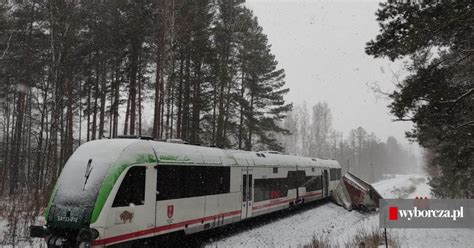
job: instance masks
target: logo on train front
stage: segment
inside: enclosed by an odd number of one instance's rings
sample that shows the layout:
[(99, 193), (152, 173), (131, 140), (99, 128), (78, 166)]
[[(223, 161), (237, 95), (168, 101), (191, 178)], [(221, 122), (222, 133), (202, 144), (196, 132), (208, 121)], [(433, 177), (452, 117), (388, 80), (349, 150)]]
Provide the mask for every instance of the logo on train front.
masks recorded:
[(128, 223), (126, 222), (132, 223), (134, 217), (134, 213), (132, 212), (130, 212), (126, 210), (125, 211), (121, 213), (119, 217), (120, 217), (120, 219), (123, 223), (124, 224)]
[(170, 205), (168, 206), (167, 207), (167, 214), (168, 218), (172, 218), (174, 213), (174, 205)]

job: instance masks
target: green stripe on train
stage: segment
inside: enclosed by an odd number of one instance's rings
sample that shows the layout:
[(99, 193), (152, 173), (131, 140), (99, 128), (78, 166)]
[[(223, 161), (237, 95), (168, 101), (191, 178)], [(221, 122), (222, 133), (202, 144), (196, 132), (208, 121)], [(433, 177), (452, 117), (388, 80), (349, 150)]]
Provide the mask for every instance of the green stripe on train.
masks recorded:
[(56, 194), (58, 189), (56, 184), (53, 189), (52, 193), (48, 202), (47, 208), (45, 209), (44, 216), (46, 221), (48, 220), (49, 212), (51, 205)]
[(134, 164), (149, 163), (156, 163), (157, 161), (155, 155), (151, 154), (142, 154), (144, 155), (139, 155), (135, 161), (130, 161), (122, 162), (120, 165), (112, 167), (110, 172), (107, 175), (100, 189), (92, 214), (91, 219), (91, 223), (95, 223), (97, 220), (112, 189), (119, 177), (123, 172), (126, 168)]

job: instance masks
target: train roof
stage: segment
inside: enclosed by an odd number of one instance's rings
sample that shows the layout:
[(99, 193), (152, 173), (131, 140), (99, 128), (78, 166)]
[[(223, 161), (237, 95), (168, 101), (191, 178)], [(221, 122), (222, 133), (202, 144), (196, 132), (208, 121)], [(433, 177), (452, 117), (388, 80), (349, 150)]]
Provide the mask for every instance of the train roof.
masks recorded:
[(108, 151), (103, 154), (108, 154), (110, 159), (115, 160), (120, 157), (120, 160), (135, 161), (155, 161), (161, 164), (179, 164), (200, 165), (233, 166), (258, 166), (281, 167), (289, 166), (312, 167), (340, 168), (339, 163), (334, 160), (279, 154), (272, 152), (255, 152), (238, 150), (222, 149), (218, 148), (165, 142), (151, 140), (129, 139), (103, 139), (86, 143), (82, 146), (89, 146), (88, 144), (95, 149), (102, 147)]
[[(337, 161), (262, 152), (253, 152), (237, 150), (228, 150), (216, 148), (137, 139), (102, 139), (85, 143), (78, 148), (67, 161), (55, 186), (57, 192), (56, 203), (66, 205), (73, 205), (82, 202), (92, 204), (98, 193), (106, 194), (122, 171), (131, 165), (149, 163), (206, 166), (257, 166), (280, 167), (292, 166), (307, 167), (340, 168)], [(104, 181), (106, 188), (103, 192), (101, 186)]]

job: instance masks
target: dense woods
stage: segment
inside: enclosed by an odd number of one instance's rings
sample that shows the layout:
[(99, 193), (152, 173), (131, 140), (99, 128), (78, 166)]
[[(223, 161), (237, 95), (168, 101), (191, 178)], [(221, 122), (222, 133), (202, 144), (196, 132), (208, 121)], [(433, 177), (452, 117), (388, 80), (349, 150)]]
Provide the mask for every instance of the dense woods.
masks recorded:
[(436, 196), (443, 198), (472, 198), (474, 194), (474, 73), (474, 2), (466, 0), (462, 1), (422, 1), (417, 3), (398, 1), (391, 1), (381, 4), (376, 16), (381, 28), (380, 33), (375, 39), (367, 43), (366, 52), (375, 57), (387, 57), (393, 60), (406, 58), (409, 62), (410, 75), (397, 85), (397, 89), (389, 95), (393, 100), (389, 108), (399, 121), (412, 121), (416, 127), (406, 135), (430, 151), (427, 156), (429, 171), (432, 176), (431, 185)]
[[(417, 158), (392, 136), (383, 141), (364, 127), (356, 127), (344, 135), (333, 127), (331, 111), (327, 103), (321, 102), (309, 107), (305, 104), (294, 107), (283, 99), (289, 90), (285, 85), (285, 73), (272, 53), (268, 39), (254, 14), (245, 5), (245, 0), (49, 0), (0, 0), (0, 198), (0, 215), (8, 224), (0, 245), (16, 244), (19, 237), (27, 237), (29, 224), (38, 220), (64, 164), (77, 147), (88, 141), (126, 136), (150, 136), (156, 140), (179, 139), (189, 144), (233, 149), (281, 151), (290, 154), (339, 160), (344, 172), (351, 171), (370, 182), (378, 181), (386, 174), (420, 172), (413, 166)], [(396, 90), (390, 93), (390, 110), (397, 120), (413, 122), (415, 128), (406, 134), (408, 138), (426, 148), (425, 158), (433, 194), (440, 198), (472, 198), (474, 194), (474, 5), (472, 1), (390, 1), (381, 4), (376, 16), (381, 32), (364, 48), (367, 54), (376, 58), (408, 61), (408, 76), (397, 84)]]
[(396, 174), (419, 173), (418, 168), (415, 167), (418, 161), (413, 152), (408, 150), (403, 146), (393, 137), (388, 137), (386, 141), (381, 141), (375, 134), (365, 130), (363, 127), (358, 127), (345, 134), (335, 129), (332, 123), (332, 114), (329, 105), (325, 102), (321, 102), (309, 107), (305, 104), (295, 106), (282, 123), (282, 127), (290, 131), (292, 135), (280, 135), (280, 139), (286, 148), (286, 152), (299, 155), (337, 160), (341, 165), (344, 173), (349, 171), (370, 182), (377, 181), (383, 179), (384, 174)]
[(285, 86), (285, 73), (278, 66), (265, 34), (250, 10), (243, 5), (243, 1), (189, 1), (179, 0), (145, 1), (115, 1), (3, 1), (0, 6), (0, 179), (0, 194), (12, 196), (16, 194), (38, 192), (47, 195), (66, 160), (81, 143), (95, 139), (112, 138), (122, 135), (149, 135), (156, 139), (181, 139), (190, 143), (228, 148), (283, 150), (275, 136), (287, 132), (277, 124), (292, 107), (282, 99), (288, 90)]

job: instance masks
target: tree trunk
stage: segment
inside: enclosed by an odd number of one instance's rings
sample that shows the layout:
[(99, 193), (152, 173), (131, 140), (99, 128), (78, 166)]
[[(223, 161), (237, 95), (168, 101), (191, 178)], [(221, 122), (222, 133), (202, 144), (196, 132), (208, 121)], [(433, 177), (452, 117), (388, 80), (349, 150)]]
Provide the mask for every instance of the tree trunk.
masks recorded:
[[(166, 109), (167, 107), (166, 116), (166, 139), (171, 138), (172, 132), (172, 121), (173, 115), (172, 117), (173, 100), (174, 96), (173, 83), (173, 72), (168, 81), (167, 90), (167, 98)], [(172, 72), (174, 71), (174, 63), (173, 61)]]
[(248, 118), (248, 136), (246, 144), (246, 149), (247, 151), (251, 151), (252, 147), (252, 136), (254, 121), (253, 116), (253, 112), (254, 96), (252, 92), (249, 105)]
[(98, 138), (100, 139), (104, 138), (105, 118), (105, 110), (107, 91), (107, 83), (105, 75), (102, 75), (102, 78), (100, 88), (101, 89), (100, 94), (100, 107), (99, 126), (99, 133)]
[(19, 177), (19, 158), (20, 154), (23, 123), (25, 108), (25, 101), (26, 95), (23, 88), (23, 91), (21, 86), (20, 86), (17, 100), (16, 105), (16, 111), (17, 115), (14, 127), (13, 136), (11, 147), (11, 161), (9, 166), (10, 170), (10, 182), (9, 195), (12, 196), (16, 194), (18, 189)]
[(132, 43), (131, 59), (130, 70), (130, 86), (129, 90), (130, 106), (130, 135), (135, 135), (136, 127), (136, 112), (137, 114), (136, 108), (137, 100), (136, 102), (137, 92), (137, 74), (139, 65), (138, 64), (138, 60), (140, 49), (141, 44), (138, 40), (133, 40)]
[(238, 149), (242, 149), (243, 145), (243, 135), (244, 113), (244, 95), (245, 91), (244, 82), (245, 73), (244, 75), (243, 65), (241, 75), (242, 76), (241, 81), (240, 99), (240, 109), (239, 126), (238, 145)]
[(92, 127), (92, 132), (91, 139), (94, 140), (96, 139), (97, 131), (97, 115), (98, 107), (99, 89), (100, 73), (99, 69), (99, 65), (97, 62), (96, 67), (96, 77), (94, 89), (94, 104), (93, 108)]
[(182, 106), (183, 86), (183, 81), (184, 61), (184, 57), (183, 50), (181, 53), (179, 75), (179, 82), (177, 100), (177, 112), (176, 131), (176, 138), (180, 139), (181, 137), (182, 114)]
[(141, 69), (139, 69), (138, 75), (138, 79), (137, 81), (138, 85), (137, 89), (138, 87), (138, 136), (141, 136), (142, 128), (142, 80)]
[(112, 104), (111, 110), (113, 114), (113, 118), (112, 137), (114, 138), (118, 136), (118, 113), (120, 98), (120, 79), (119, 75), (120, 71), (120, 63), (116, 62), (114, 69), (114, 73), (115, 77), (113, 83), (114, 86), (113, 89), (114, 100)]
[(66, 96), (67, 94), (67, 103), (66, 124), (66, 136), (64, 160), (67, 160), (72, 153), (73, 151), (73, 107), (74, 109), (73, 102), (74, 104), (73, 87), (72, 82), (73, 81), (70, 80), (66, 81), (67, 85)]
[(153, 138), (158, 139), (160, 138), (160, 134), (161, 106), (160, 104), (161, 102), (161, 55), (158, 55), (157, 58), (156, 66), (155, 83), (154, 87), (155, 93), (154, 106), (154, 110), (153, 129), (152, 134)]
[(224, 124), (226, 112), (225, 109), (225, 99), (230, 96), (225, 94), (226, 87), (230, 87), (228, 71), (229, 50), (229, 44), (226, 44), (225, 49), (224, 48), (225, 53), (223, 56), (220, 67), (220, 74), (219, 76), (220, 80), (220, 84), (218, 104), (217, 128), (216, 137), (216, 146), (223, 148), (225, 140), (224, 133)]
[(187, 52), (185, 69), (186, 73), (185, 77), (184, 94), (183, 108), (182, 115), (182, 119), (181, 138), (186, 141), (189, 141), (189, 128), (190, 96), (190, 89), (191, 85), (190, 78), (190, 48), (188, 44), (188, 50)]
[(88, 87), (87, 92), (88, 92), (87, 101), (87, 139), (85, 140), (90, 141), (91, 127), (91, 94), (92, 88), (90, 82), (87, 87)]
[(200, 142), (199, 134), (200, 128), (200, 122), (201, 100), (201, 63), (199, 63), (196, 67), (196, 71), (195, 73), (196, 77), (193, 84), (194, 88), (193, 89), (193, 106), (191, 134), (191, 143), (194, 144), (199, 144)]
[(155, 92), (154, 107), (154, 112), (153, 127), (152, 136), (156, 139), (161, 138), (162, 128), (162, 114), (161, 109), (163, 99), (163, 89), (162, 72), (164, 57), (163, 59), (164, 50), (164, 46), (166, 30), (166, 24), (165, 24), (167, 9), (167, 1), (166, 0), (162, 1), (158, 1), (157, 7), (159, 12), (158, 21), (162, 24), (159, 28), (156, 40), (157, 40), (156, 63), (155, 83), (154, 88)]
[[(5, 108), (5, 124), (4, 129), (5, 129), (3, 137), (4, 139), (4, 148), (3, 150), (4, 164), (2, 167), (2, 174), (3, 178), (7, 179), (7, 173), (9, 173), (9, 166), (10, 160), (9, 151), (10, 145), (9, 147), (10, 141), (10, 124), (11, 120), (10, 107), (10, 101), (6, 101), (4, 102)], [(7, 85), (6, 87), (7, 91), (5, 94), (7, 99), (9, 100), (11, 94), (10, 91), (10, 83), (8, 79), (7, 81)], [(9, 180), (1, 180), (1, 192), (4, 193), (5, 191), (6, 184)]]
[(213, 97), (213, 101), (212, 120), (212, 134), (211, 141), (212, 145), (216, 146), (217, 144), (217, 115), (218, 97), (218, 84), (216, 83), (214, 83)]
[(124, 129), (123, 133), (124, 135), (128, 135), (129, 118), (130, 114), (130, 104), (131, 100), (130, 99), (130, 94), (127, 98), (127, 102), (126, 109), (125, 118)]
[(233, 99), (230, 93), (231, 91), (231, 84), (229, 84), (227, 89), (226, 96), (226, 101), (224, 115), (225, 116), (223, 124), (222, 133), (221, 138), (222, 136), (222, 143), (221, 147), (225, 147), (226, 144), (223, 143), (226, 141), (227, 133), (227, 124), (229, 123), (230, 113), (230, 105), (233, 100)]
[[(43, 138), (45, 126), (45, 122), (47, 115), (47, 100), (48, 94), (49, 84), (50, 83), (46, 82), (46, 86), (42, 98), (43, 102), (42, 106), (43, 106), (41, 111), (40, 109), (41, 116), (40, 127), (38, 135), (39, 135), (38, 140), (38, 146), (36, 151), (37, 151), (35, 158), (35, 167), (37, 172), (36, 176), (38, 185), (37, 188), (37, 192), (39, 192), (39, 190), (43, 188), (43, 183), (44, 183), (43, 179), (44, 175), (43, 166), (44, 165), (43, 160), (44, 162)], [(39, 102), (38, 101), (38, 106), (40, 106)]]

